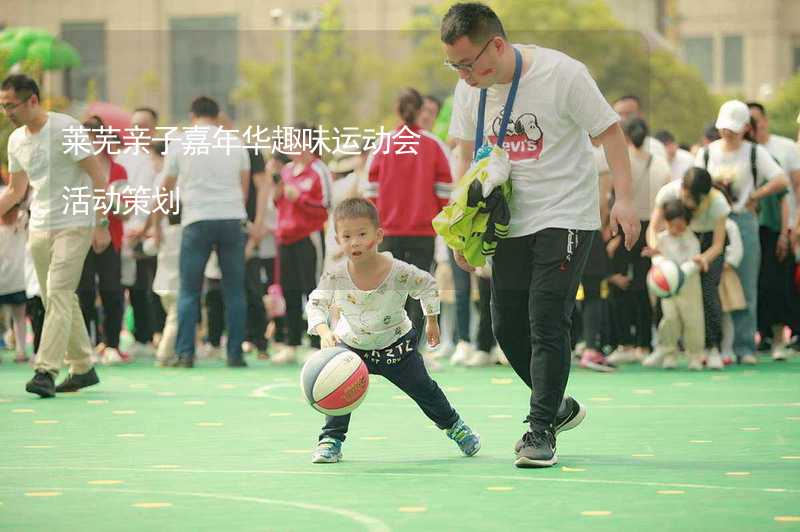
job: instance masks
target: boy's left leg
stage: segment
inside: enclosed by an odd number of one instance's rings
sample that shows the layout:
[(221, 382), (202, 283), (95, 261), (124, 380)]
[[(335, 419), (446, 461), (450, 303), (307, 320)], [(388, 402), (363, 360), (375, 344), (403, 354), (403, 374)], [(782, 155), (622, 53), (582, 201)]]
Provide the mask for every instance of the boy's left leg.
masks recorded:
[(432, 379), (426, 370), (422, 356), (414, 347), (416, 342), (412, 339), (410, 350), (406, 352), (405, 356), (395, 364), (388, 365), (382, 368), (381, 374), (415, 401), (429, 419), (433, 421), (439, 429), (445, 430), (449, 438), (454, 440), (465, 455), (471, 456), (477, 453), (480, 448), (480, 437), (468, 427), (453, 408), (436, 382)]

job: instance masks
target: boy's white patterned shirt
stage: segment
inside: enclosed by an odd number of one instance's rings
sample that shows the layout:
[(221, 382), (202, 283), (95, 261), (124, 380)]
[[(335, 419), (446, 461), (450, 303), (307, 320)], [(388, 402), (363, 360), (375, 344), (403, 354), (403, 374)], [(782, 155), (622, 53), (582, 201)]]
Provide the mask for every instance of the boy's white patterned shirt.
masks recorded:
[[(435, 280), (431, 274), (403, 261), (393, 258), (390, 253), (384, 252), (392, 261), (392, 267), (387, 277), (376, 289), (367, 291), (361, 290), (353, 283), (347, 268), (348, 261), (343, 261), (322, 274), (318, 287), (310, 294), (306, 309), (309, 333), (313, 334), (317, 326), (322, 323), (329, 324), (336, 335), (346, 344), (357, 349), (370, 350), (388, 347), (411, 330), (412, 325), (404, 308), (408, 297), (420, 300), (424, 315), (438, 315), (440, 311), (440, 301)], [(333, 314), (339, 314), (335, 324), (329, 323)]]

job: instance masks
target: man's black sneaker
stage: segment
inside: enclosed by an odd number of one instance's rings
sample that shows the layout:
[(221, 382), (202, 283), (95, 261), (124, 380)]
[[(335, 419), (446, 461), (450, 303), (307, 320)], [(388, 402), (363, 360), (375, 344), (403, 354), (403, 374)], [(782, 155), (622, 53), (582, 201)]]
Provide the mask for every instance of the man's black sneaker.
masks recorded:
[(539, 468), (550, 467), (556, 464), (558, 460), (555, 450), (556, 446), (556, 441), (553, 432), (548, 429), (536, 429), (533, 431), (529, 431), (524, 434), (522, 438), (522, 446), (517, 453), (516, 466), (522, 468)]
[[(556, 435), (564, 431), (570, 430), (576, 427), (585, 419), (587, 411), (583, 405), (570, 396), (564, 396), (563, 408), (560, 408), (554, 423), (554, 434)], [(516, 444), (514, 449), (516, 453), (521, 449), (523, 442), (521, 438)], [(525, 422), (530, 422), (527, 418)]]
[(26, 385), (26, 391), (38, 395), (42, 398), (50, 398), (54, 397), (56, 392), (53, 378), (50, 373), (43, 371), (36, 371), (34, 376)]
[(247, 363), (243, 357), (239, 357), (241, 358), (229, 359), (226, 361), (227, 367), (235, 368), (248, 367)]
[(74, 392), (80, 389), (97, 384), (100, 382), (99, 378), (94, 368), (91, 368), (88, 372), (81, 374), (74, 374), (70, 373), (66, 379), (55, 388), (55, 391), (59, 393), (66, 392)]

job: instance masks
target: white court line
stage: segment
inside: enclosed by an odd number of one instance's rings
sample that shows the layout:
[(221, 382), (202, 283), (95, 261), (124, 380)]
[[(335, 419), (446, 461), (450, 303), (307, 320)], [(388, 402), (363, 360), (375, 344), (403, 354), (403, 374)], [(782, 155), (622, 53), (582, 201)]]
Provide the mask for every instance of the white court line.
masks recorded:
[[(287, 506), (301, 509), (325, 512), (341, 516), (356, 522), (372, 532), (389, 532), (390, 528), (384, 523), (376, 518), (345, 509), (314, 504), (263, 498), (209, 493), (141, 490), (117, 489), (60, 488), (50, 488), (54, 491), (73, 491), (110, 493), (159, 495), (181, 497), (191, 497), (206, 498), (242, 502), (253, 502), (261, 504)], [(18, 488), (0, 487), (0, 492), (16, 492), (24, 489), (28, 491), (35, 490), (31, 488)]]
[[(155, 469), (99, 467), (41, 466), (0, 466), (0, 470), (47, 470), (125, 472), (170, 474), (190, 473), (203, 474), (242, 474), (253, 475), (338, 476), (390, 477), (401, 478), (438, 478), (468, 480), (511, 480), (532, 482), (573, 483), (667, 488), (671, 487), (712, 490), (756, 492), (765, 492), (771, 488), (727, 486), (671, 482), (638, 481), (593, 479), (559, 478), (551, 478), (515, 475), (464, 475), (445, 473), (415, 473), (383, 472), (331, 471), (316, 470), (311, 471), (271, 470), (219, 470), (197, 469)], [(785, 493), (795, 493), (800, 494), (800, 489), (785, 489)], [(0, 486), (0, 490), (8, 489)]]
[[(261, 398), (269, 398), (284, 401), (294, 400), (286, 397), (275, 396), (268, 393), (272, 390), (278, 388), (299, 388), (299, 386), (293, 383), (287, 382), (279, 382), (277, 383), (265, 385), (255, 389), (249, 395), (250, 397)], [(298, 397), (297, 401), (302, 402)]]

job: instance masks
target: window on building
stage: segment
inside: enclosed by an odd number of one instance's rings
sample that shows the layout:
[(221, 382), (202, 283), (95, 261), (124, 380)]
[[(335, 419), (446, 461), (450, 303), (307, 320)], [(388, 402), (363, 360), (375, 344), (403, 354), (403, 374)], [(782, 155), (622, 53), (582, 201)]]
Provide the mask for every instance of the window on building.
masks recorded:
[(104, 22), (66, 22), (61, 24), (61, 38), (73, 46), (80, 55), (81, 62), (80, 67), (64, 70), (64, 89), (66, 97), (76, 100), (85, 101), (89, 95), (89, 86), (93, 87), (94, 96), (102, 100), (107, 100), (106, 63), (106, 34)]
[(175, 18), (170, 20), (171, 59), (171, 113), (173, 117), (184, 117), (188, 111), (192, 100), (199, 96), (208, 96), (214, 99), (229, 116), (235, 117), (235, 109), (230, 95), (236, 84), (238, 59), (237, 28), (237, 18), (233, 16), (217, 17)]
[(743, 82), (743, 37), (740, 35), (726, 35), (723, 40), (723, 81), (725, 85), (741, 85)]
[(710, 37), (694, 37), (683, 39), (683, 51), (686, 62), (698, 69), (704, 81), (708, 84), (712, 84), (714, 80), (713, 65), (713, 39)]

